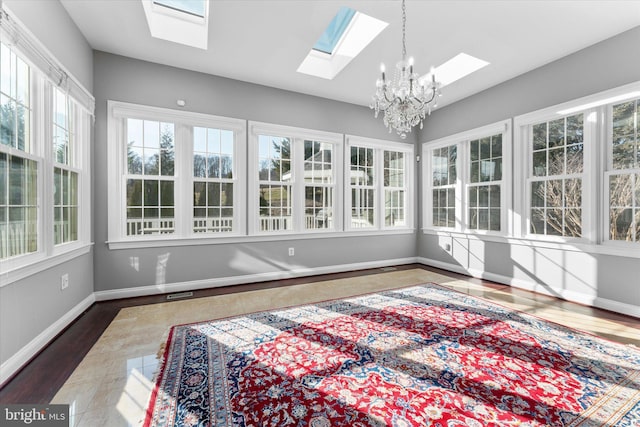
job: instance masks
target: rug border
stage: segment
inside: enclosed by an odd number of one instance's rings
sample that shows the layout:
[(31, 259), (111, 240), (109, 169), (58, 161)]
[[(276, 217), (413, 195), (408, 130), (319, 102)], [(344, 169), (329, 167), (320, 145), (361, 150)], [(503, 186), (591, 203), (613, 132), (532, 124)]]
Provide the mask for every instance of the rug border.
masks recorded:
[[(289, 305), (271, 309), (251, 311), (245, 313), (217, 318), (173, 325), (170, 327), (168, 337), (161, 345), (165, 345), (162, 358), (159, 362), (154, 387), (145, 412), (145, 421), (142, 427), (153, 427), (150, 425), (153, 415), (153, 409), (165, 371), (167, 361), (167, 357), (173, 343), (174, 331), (176, 328), (194, 325), (209, 322), (221, 321), (239, 318), (249, 315), (269, 312), (276, 310), (283, 310), (310, 305), (330, 302), (379, 294), (379, 293), (424, 286), (428, 285), (438, 287), (445, 290), (454, 292), (468, 297), (475, 298), (513, 312), (526, 315), (538, 320), (572, 331), (579, 332), (592, 337), (626, 348), (630, 348), (640, 352), (640, 348), (632, 344), (627, 344), (615, 341), (606, 337), (602, 337), (592, 332), (569, 326), (560, 323), (556, 321), (546, 319), (538, 315), (529, 313), (523, 310), (512, 308), (505, 305), (482, 296), (472, 295), (453, 288), (448, 287), (439, 283), (427, 281), (422, 283), (409, 285), (370, 292), (359, 293), (343, 297), (324, 299), (306, 303)], [(504, 286), (511, 288), (509, 284)]]
[(174, 325), (169, 330), (168, 335), (163, 344), (165, 345), (161, 359), (159, 361), (154, 385), (145, 414), (145, 420), (142, 427), (151, 427), (151, 421), (153, 417), (153, 410), (155, 406), (154, 404), (157, 398), (160, 387), (165, 370), (167, 360), (173, 341), (175, 328), (183, 325)]

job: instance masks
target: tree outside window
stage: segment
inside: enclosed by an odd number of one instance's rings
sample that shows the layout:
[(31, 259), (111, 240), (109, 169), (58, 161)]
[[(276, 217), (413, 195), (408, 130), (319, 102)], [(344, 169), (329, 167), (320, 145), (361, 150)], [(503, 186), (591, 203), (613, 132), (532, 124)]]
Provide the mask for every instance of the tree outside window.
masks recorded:
[(619, 241), (640, 242), (640, 111), (640, 99), (636, 99), (612, 106), (611, 137), (611, 143), (609, 149), (611, 160), (611, 169), (608, 173), (609, 217), (609, 239)]
[(537, 234), (570, 237), (581, 237), (583, 230), (582, 207), (582, 178), (584, 167), (584, 136), (583, 113), (547, 122), (532, 125), (531, 158), (532, 166), (530, 180), (531, 201), (530, 208), (530, 233)]

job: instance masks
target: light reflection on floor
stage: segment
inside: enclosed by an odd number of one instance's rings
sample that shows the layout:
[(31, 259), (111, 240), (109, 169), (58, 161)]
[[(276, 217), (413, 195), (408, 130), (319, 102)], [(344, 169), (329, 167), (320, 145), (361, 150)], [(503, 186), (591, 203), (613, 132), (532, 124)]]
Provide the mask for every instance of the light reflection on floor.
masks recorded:
[(506, 287), (486, 287), (421, 269), (413, 269), (278, 288), (126, 308), (121, 311), (56, 395), (51, 403), (71, 403), (73, 426), (87, 427), (106, 426), (142, 426), (153, 386), (154, 376), (158, 368), (160, 354), (169, 329), (172, 325), (196, 322), (307, 303), (339, 298), (429, 282), (435, 282), (471, 295), (480, 296), (514, 309), (525, 311), (558, 323), (588, 331), (612, 340), (640, 345), (640, 331), (609, 320), (592, 317), (593, 309), (541, 295)]

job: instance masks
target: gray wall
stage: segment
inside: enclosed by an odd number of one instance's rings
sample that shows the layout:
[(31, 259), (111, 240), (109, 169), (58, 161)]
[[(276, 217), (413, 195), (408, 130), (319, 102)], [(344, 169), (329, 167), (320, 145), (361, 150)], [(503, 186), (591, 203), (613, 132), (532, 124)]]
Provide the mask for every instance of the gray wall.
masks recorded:
[(3, 2), (31, 32), (89, 92), (92, 92), (93, 82), (93, 66), (92, 49), (61, 3), (57, 1), (2, 0)]
[[(419, 135), (420, 142), (426, 142), (568, 101), (640, 80), (640, 56), (638, 52), (640, 37), (640, 26), (556, 61), (437, 111), (428, 118), (424, 129)], [(417, 254), (437, 264), (461, 270), (474, 270), (496, 275), (520, 285), (535, 284), (537, 290), (547, 291), (553, 294), (606, 300), (603, 304), (613, 301), (640, 307), (640, 292), (638, 288), (640, 273), (640, 259), (634, 258), (547, 249), (531, 249), (523, 246), (492, 242), (474, 242), (464, 238), (448, 239), (454, 249), (451, 253), (444, 250), (447, 238), (419, 233)], [(422, 187), (418, 195), (422, 199)]]
[[(4, 363), (18, 351), (40, 335), (77, 305), (93, 293), (93, 260), (92, 251), (72, 260), (0, 288), (0, 363)], [(92, 90), (93, 68), (92, 50), (61, 4), (57, 1), (40, 2), (5, 0), (6, 5), (29, 29), (87, 89)], [(69, 286), (64, 292), (60, 290), (60, 276), (69, 272)]]
[[(176, 100), (183, 99), (187, 104), (185, 110), (216, 115), (389, 140), (394, 139), (368, 108), (170, 67), (101, 52), (94, 52), (94, 94), (96, 99), (95, 150), (96, 158), (107, 158), (107, 99), (167, 108), (177, 109)], [(107, 163), (97, 162), (94, 169), (95, 185), (95, 291), (103, 291), (155, 285), (160, 282), (168, 284), (267, 273), (403, 258), (415, 256), (415, 233), (411, 234), (349, 238), (345, 237), (269, 242), (259, 242), (197, 246), (177, 246), (155, 249), (110, 250), (105, 243), (107, 237)], [(287, 247), (295, 247), (296, 257), (288, 257)], [(166, 267), (158, 268), (168, 256)]]

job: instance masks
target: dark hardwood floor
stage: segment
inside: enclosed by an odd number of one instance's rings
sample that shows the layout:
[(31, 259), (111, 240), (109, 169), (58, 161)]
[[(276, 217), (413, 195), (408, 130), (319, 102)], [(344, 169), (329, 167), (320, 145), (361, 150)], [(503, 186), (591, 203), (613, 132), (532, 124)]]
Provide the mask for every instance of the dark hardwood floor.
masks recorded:
[[(7, 404), (15, 403), (46, 404), (52, 399), (122, 308), (167, 302), (166, 295), (149, 296), (108, 301), (96, 302), (54, 339), (15, 375), (4, 384), (0, 390), (0, 403)], [(297, 278), (223, 287), (194, 291), (192, 298), (197, 298), (307, 283), (344, 278), (378, 274), (386, 269), (371, 269)], [(418, 268), (436, 272), (454, 278), (461, 278), (475, 284), (480, 284), (489, 289), (510, 290), (508, 286), (484, 280), (477, 279), (419, 264), (409, 264), (392, 267), (396, 270), (404, 270)], [(598, 309), (598, 317), (610, 320), (627, 326), (640, 327), (640, 320)]]

